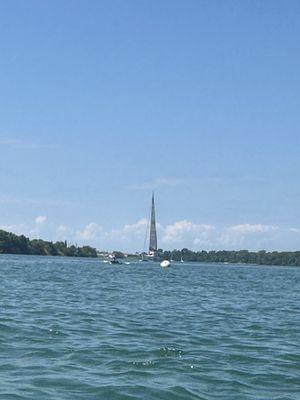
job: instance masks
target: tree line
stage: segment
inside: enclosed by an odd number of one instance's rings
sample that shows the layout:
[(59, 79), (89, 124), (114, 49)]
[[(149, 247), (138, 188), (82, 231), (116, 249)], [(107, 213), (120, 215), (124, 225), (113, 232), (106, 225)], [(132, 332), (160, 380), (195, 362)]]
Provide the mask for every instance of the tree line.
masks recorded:
[[(165, 259), (177, 261), (198, 262), (238, 263), (269, 265), (296, 266), (300, 266), (300, 251), (288, 252), (280, 252), (276, 251), (270, 252), (263, 250), (256, 252), (252, 252), (247, 250), (233, 251), (228, 251), (224, 250), (220, 251), (194, 251), (184, 248), (182, 250), (164, 251), (160, 249), (158, 252), (161, 257)], [(97, 250), (89, 246), (84, 246), (80, 247), (72, 245), (68, 246), (67, 242), (58, 241), (54, 243), (52, 242), (39, 239), (33, 239), (31, 240), (23, 235), (17, 235), (0, 229), (0, 253), (9, 254), (41, 255), (56, 256), (91, 257), (97, 257)], [(113, 253), (119, 258), (123, 258), (125, 254), (117, 251)], [(137, 254), (129, 256), (139, 258)]]
[[(194, 251), (184, 248), (181, 250), (165, 251), (161, 249), (158, 250), (158, 254), (161, 259), (164, 259), (176, 261), (197, 262), (226, 263), (240, 263), (249, 264), (270, 265), (293, 266), (300, 266), (300, 251), (288, 252), (280, 252), (276, 251), (270, 252), (263, 250), (256, 252), (252, 252), (247, 250), (233, 251), (228, 251), (224, 250), (220, 251)], [(114, 255), (118, 258), (124, 258), (124, 253), (115, 250)], [(139, 254), (128, 254), (128, 258), (140, 258)]]
[(54, 256), (62, 256), (85, 257), (97, 257), (97, 250), (89, 246), (78, 247), (73, 245), (69, 246), (66, 241), (64, 242), (58, 241), (54, 243), (50, 241), (46, 241), (39, 239), (33, 239), (31, 240), (23, 235), (17, 235), (0, 229), (0, 253), (9, 254), (41, 255)]
[(170, 260), (179, 261), (181, 260), (191, 262), (210, 262), (233, 263), (243, 263), (252, 264), (271, 265), (294, 266), (300, 266), (300, 251), (288, 252), (279, 252), (277, 251), (267, 252), (263, 250), (256, 252), (252, 252), (247, 250), (233, 251), (206, 251), (202, 250), (197, 252), (185, 248), (181, 250), (163, 251), (163, 258)]

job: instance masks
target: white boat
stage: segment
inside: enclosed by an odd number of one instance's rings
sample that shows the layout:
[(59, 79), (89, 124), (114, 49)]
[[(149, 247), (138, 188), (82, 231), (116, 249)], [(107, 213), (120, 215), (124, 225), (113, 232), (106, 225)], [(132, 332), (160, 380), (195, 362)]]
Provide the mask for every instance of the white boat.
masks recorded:
[(169, 262), (171, 261), (165, 260), (161, 262), (160, 265), (162, 268), (166, 268), (170, 267), (171, 263)]

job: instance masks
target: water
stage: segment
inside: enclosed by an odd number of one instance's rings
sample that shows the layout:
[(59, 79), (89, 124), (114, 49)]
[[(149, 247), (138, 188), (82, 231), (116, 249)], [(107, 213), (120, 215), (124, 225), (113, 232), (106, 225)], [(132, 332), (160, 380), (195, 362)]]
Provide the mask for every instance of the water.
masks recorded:
[(168, 399), (235, 399), (240, 400), (255, 399), (300, 400), (300, 268), (201, 264), (178, 264), (167, 270), (162, 269), (156, 264), (140, 263), (128, 265), (108, 265), (93, 259), (77, 259), (0, 255), (0, 399), (76, 399)]

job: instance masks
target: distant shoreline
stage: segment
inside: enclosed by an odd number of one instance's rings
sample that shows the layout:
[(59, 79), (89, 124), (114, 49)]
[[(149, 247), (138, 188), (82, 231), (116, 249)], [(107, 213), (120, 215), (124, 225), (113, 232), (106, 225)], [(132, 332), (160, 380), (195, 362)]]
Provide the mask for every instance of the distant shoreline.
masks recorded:
[[(214, 251), (192, 251), (185, 248), (181, 250), (165, 251), (159, 250), (160, 256), (168, 260), (188, 262), (224, 264), (230, 264), (276, 266), (291, 266), (300, 267), (300, 251), (287, 252), (279, 251), (268, 252), (263, 250), (257, 252), (253, 252), (246, 250), (232, 251), (228, 250)], [(65, 241), (52, 242), (39, 239), (30, 239), (22, 235), (17, 235), (0, 229), (0, 254), (21, 255), (26, 255), (74, 257), (97, 258), (102, 259), (105, 257), (97, 255), (99, 252), (93, 247), (87, 246), (77, 247), (79, 246), (70, 245)], [(122, 259), (127, 256), (123, 253), (116, 250), (115, 256)], [(137, 259), (139, 255), (133, 254), (128, 254), (128, 258)]]
[(39, 239), (30, 239), (22, 235), (17, 235), (0, 229), (0, 254), (30, 255), (51, 256), (80, 257), (97, 257), (97, 250), (89, 246), (84, 246), (80, 247), (72, 245), (68, 245), (67, 241), (58, 241), (54, 243), (50, 241), (46, 241)]
[(175, 250), (171, 252), (163, 252), (164, 258), (171, 259), (171, 258), (175, 261), (179, 261), (181, 260), (189, 262), (197, 262), (227, 264), (250, 264), (257, 265), (292, 266), (300, 266), (300, 251), (288, 252), (280, 252), (276, 251), (270, 252), (263, 250), (255, 252), (244, 250), (232, 251), (228, 250), (212, 251), (192, 251), (188, 249), (184, 249), (180, 250)]
[[(292, 267), (299, 268), (300, 265), (296, 265), (286, 264), (287, 265), (279, 264), (260, 264), (249, 262), (234, 262), (202, 261), (184, 261), (185, 264), (189, 263), (190, 264), (198, 263), (199, 264), (205, 264), (229, 266), (235, 265), (236, 266), (240, 265), (241, 266), (247, 266), (278, 267)], [(34, 254), (12, 253), (1, 253), (0, 251), (0, 256), (20, 256), (39, 257), (43, 257), (66, 258), (89, 258), (95, 260), (103, 260), (105, 259), (101, 256), (92, 257), (80, 256), (49, 255), (43, 254), (44, 255), (38, 254)], [(137, 257), (128, 257), (126, 261), (138, 263)], [(177, 264), (181, 264), (180, 261), (176, 261), (172, 261)]]

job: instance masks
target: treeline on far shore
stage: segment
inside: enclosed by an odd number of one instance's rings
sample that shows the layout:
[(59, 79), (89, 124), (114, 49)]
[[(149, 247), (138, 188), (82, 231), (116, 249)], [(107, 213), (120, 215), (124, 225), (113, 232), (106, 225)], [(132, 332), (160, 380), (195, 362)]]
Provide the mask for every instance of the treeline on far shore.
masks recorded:
[[(233, 251), (204, 251), (194, 251), (184, 248), (182, 250), (164, 251), (160, 249), (157, 251), (162, 258), (175, 261), (196, 262), (229, 263), (238, 263), (268, 265), (300, 266), (300, 251), (288, 252), (280, 252), (276, 251), (270, 252), (263, 250), (256, 252), (252, 252), (247, 250)], [(30, 239), (22, 235), (17, 235), (0, 229), (0, 254), (13, 254), (36, 255), (59, 256), (86, 257), (97, 257), (97, 250), (89, 246), (80, 247), (72, 245), (68, 245), (66, 241), (51, 242), (39, 239)], [(124, 258), (125, 254), (116, 250), (114, 253), (117, 258)], [(141, 257), (137, 254), (129, 254), (126, 256), (139, 259)]]
[(294, 266), (300, 266), (300, 251), (288, 252), (277, 252), (279, 251), (267, 252), (264, 250), (256, 252), (246, 251), (248, 250), (232, 251), (201, 251), (195, 252), (185, 248), (181, 250), (167, 251), (162, 252), (165, 259), (177, 261), (181, 260), (191, 262), (208, 262), (231, 263), (243, 263), (252, 264), (271, 265)]
[(56, 256), (90, 257), (97, 257), (97, 250), (89, 246), (78, 247), (73, 245), (69, 246), (68, 247), (67, 242), (61, 242), (59, 241), (54, 243), (49, 241), (45, 241), (40, 239), (35, 239), (31, 240), (23, 235), (17, 235), (0, 229), (0, 253), (9, 254), (39, 255)]
[[(300, 266), (300, 251), (290, 252), (277, 252), (279, 251), (267, 252), (264, 250), (256, 252), (252, 252), (247, 250), (233, 251), (225, 251), (227, 250), (219, 251), (194, 251), (184, 248), (180, 250), (165, 251), (161, 249), (158, 250), (158, 254), (161, 258), (169, 260), (189, 262), (234, 263), (269, 265), (294, 266)], [(125, 258), (125, 253), (115, 251), (114, 253), (117, 258)], [(128, 255), (128, 257), (134, 257), (139, 258), (139, 255), (135, 254), (136, 255)]]

